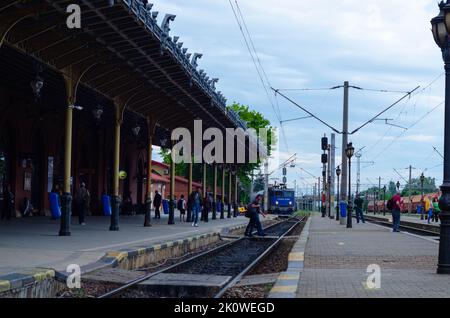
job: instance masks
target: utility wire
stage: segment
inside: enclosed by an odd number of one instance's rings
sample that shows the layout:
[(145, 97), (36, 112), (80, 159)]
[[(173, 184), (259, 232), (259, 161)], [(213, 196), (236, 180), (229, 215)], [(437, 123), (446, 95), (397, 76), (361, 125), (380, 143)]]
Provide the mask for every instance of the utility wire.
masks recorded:
[[(232, 6), (231, 0), (229, 0), (230, 5), (232, 9), (248, 50), (250, 54), (260, 79), (273, 110), (277, 119), (280, 124), (281, 131), (282, 137), (288, 151), (289, 151), (289, 147), (287, 141), (286, 136), (282, 122), (282, 117), (278, 101), (275, 96), (276, 103), (276, 107), (272, 100), (268, 89), (271, 85), (266, 72), (261, 62), (260, 58), (249, 30), (245, 21), (244, 16), (237, 1), (235, 0), (236, 9)], [(241, 20), (239, 20), (238, 15), (239, 15)], [(248, 36), (246, 38), (245, 32)]]
[[(408, 131), (412, 129), (414, 127), (422, 121), (428, 116), (444, 104), (444, 102), (442, 102), (438, 104), (438, 105), (428, 112), (418, 120), (410, 126), (408, 127)], [(396, 142), (407, 132), (407, 130), (405, 130), (394, 139), (385, 149), (374, 158), (375, 161), (377, 159), (386, 151)]]
[(278, 91), (324, 91), (335, 90), (341, 88), (343, 88), (343, 86), (334, 86), (336, 87), (326, 88), (301, 88), (297, 89), (293, 88), (288, 88), (278, 89)]
[(407, 93), (401, 98), (384, 110), (377, 115), (361, 126), (349, 134), (352, 135), (359, 131), (359, 130), (363, 128), (374, 121), (383, 114), (385, 113), (394, 107), (398, 104), (403, 100), (411, 96), (411, 94), (418, 90), (421, 87), (419, 86), (412, 90), (412, 91)]
[(434, 151), (438, 154), (439, 154), (440, 157), (442, 157), (442, 159), (445, 159), (443, 155), (440, 153), (436, 147), (433, 147)]
[(310, 112), (306, 109), (285, 95), (281, 93), (277, 90), (272, 87), (270, 88), (276, 93), (274, 94), (278, 94), (308, 114), (326, 126), (331, 129), (338, 134), (340, 134), (342, 133), (315, 115)]
[(278, 121), (282, 121), (279, 115), (276, 110), (275, 106), (271, 98), (265, 82), (263, 78), (263, 75), (261, 71), (258, 66), (257, 62), (253, 53), (250, 46), (249, 41), (248, 41), (241, 23), (239, 19), (238, 15), (231, 1), (232, 0), (228, 0), (230, 5), (242, 35), (246, 46), (252, 59), (253, 63), (255, 67), (260, 80), (266, 93), (268, 99), (271, 105), (278, 120)]

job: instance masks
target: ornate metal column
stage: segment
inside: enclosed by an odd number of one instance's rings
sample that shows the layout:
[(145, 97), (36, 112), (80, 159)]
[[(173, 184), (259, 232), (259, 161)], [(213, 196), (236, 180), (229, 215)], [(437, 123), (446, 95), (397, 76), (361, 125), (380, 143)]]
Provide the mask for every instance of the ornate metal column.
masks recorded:
[[(174, 161), (171, 155), (170, 166), (170, 188), (169, 209), (169, 219), (168, 224), (170, 225), (174, 225), (175, 223), (175, 216), (174, 214), (175, 210), (175, 206), (174, 202), (175, 198), (175, 178), (176, 170), (175, 159)], [(173, 143), (172, 145), (172, 150), (173, 148)]]
[(71, 180), (71, 168), (72, 152), (73, 106), (75, 101), (73, 80), (71, 72), (69, 74), (65, 74), (64, 78), (66, 86), (67, 98), (67, 105), (65, 117), (65, 137), (64, 170), (64, 183), (63, 194), (61, 200), (61, 220), (59, 236), (71, 236), (70, 228), (72, 209)]
[(120, 158), (120, 143), (121, 135), (122, 113), (122, 107), (119, 103), (115, 103), (115, 132), (114, 155), (113, 178), (113, 195), (111, 199), (112, 211), (111, 220), (110, 231), (119, 231), (120, 206), (121, 200), (119, 196), (119, 180)]
[(229, 172), (229, 179), (228, 196), (228, 213), (227, 218), (231, 218), (232, 217), (231, 213), (232, 207), (232, 172), (230, 167)]
[(213, 192), (213, 196), (212, 219), (215, 220), (217, 219), (217, 186), (218, 172), (218, 168), (216, 162), (213, 167), (214, 171), (214, 179)]
[[(192, 160), (188, 165), (189, 172), (188, 181), (188, 198), (185, 198), (188, 200), (191, 193), (192, 193), (193, 189), (193, 165)], [(187, 215), (186, 222), (189, 223), (192, 221), (192, 209), (189, 205), (187, 208)]]
[(151, 177), (152, 173), (152, 146), (155, 124), (154, 120), (151, 116), (147, 118), (148, 134), (148, 139), (147, 172), (146, 195), (145, 219), (144, 227), (151, 227), (151, 209), (152, 205), (151, 194), (151, 187), (152, 181)]
[(225, 164), (222, 164), (222, 182), (221, 195), (221, 212), (220, 219), (225, 219), (224, 208), (225, 210), (225, 189), (226, 171)]

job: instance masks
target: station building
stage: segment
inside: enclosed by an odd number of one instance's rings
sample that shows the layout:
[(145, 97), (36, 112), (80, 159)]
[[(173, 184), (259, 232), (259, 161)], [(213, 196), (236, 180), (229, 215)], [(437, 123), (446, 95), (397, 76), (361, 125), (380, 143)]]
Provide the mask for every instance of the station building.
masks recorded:
[[(49, 208), (48, 193), (58, 185), (62, 192), (62, 210), (60, 236), (69, 235), (74, 193), (83, 181), (91, 192), (91, 210), (94, 215), (101, 214), (101, 198), (103, 194), (111, 195), (112, 211), (110, 230), (119, 230), (119, 210), (121, 199), (131, 192), (133, 202), (144, 208), (148, 227), (153, 192), (158, 187), (168, 199), (191, 192), (194, 186), (201, 186), (206, 194), (206, 175), (200, 180), (192, 180), (192, 165), (189, 179), (175, 177), (175, 163), (168, 166), (152, 161), (152, 146), (171, 148), (171, 131), (182, 126), (193, 132), (193, 120), (202, 120), (204, 128), (217, 127), (226, 135), (226, 128), (247, 128), (236, 113), (226, 107), (226, 99), (216, 88), (217, 79), (209, 76), (197, 66), (202, 54), (188, 52), (178, 37), (170, 35), (170, 24), (176, 17), (169, 14), (160, 17), (148, 1), (134, 0), (85, 0), (75, 1), (81, 9), (81, 28), (68, 28), (66, 7), (74, 1), (24, 1), (5, 0), (0, 3), (0, 183), (10, 185), (16, 200), (15, 210), (20, 211), (28, 199), (40, 216), (48, 215)], [(216, 184), (212, 191), (216, 200), (237, 204), (238, 179), (234, 173), (236, 166), (210, 163)], [(220, 172), (223, 181), (229, 177), (229, 189), (216, 187)], [(119, 179), (120, 171), (125, 171), (128, 177), (123, 180)], [(173, 207), (169, 223), (173, 221)]]

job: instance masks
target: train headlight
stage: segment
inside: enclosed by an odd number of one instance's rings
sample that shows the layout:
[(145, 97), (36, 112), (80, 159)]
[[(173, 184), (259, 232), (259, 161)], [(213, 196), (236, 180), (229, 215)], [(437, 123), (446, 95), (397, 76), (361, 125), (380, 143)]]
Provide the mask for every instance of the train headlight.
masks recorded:
[(290, 201), (289, 204), (290, 205), (292, 206), (292, 201)]
[(276, 205), (279, 205), (279, 203), (280, 202), (276, 201)]

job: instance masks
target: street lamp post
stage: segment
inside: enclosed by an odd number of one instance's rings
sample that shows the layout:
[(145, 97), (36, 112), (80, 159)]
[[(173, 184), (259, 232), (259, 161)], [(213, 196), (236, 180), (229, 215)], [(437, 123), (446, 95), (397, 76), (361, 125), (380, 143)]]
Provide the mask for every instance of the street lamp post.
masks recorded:
[(322, 211), (322, 217), (324, 218), (326, 217), (327, 209), (327, 205), (326, 207), (327, 201), (325, 195), (329, 189), (325, 189), (327, 188), (327, 172), (328, 156), (326, 152), (327, 151), (329, 147), (328, 143), (328, 139), (325, 135), (321, 140), (322, 147), (323, 153), (321, 157), (321, 161), (323, 165), (323, 170), (322, 175), (323, 179), (323, 194), (321, 199), (322, 201), (322, 208), (321, 213)]
[(347, 224), (347, 228), (352, 228), (352, 212), (353, 206), (352, 208), (351, 191), (351, 158), (353, 157), (355, 149), (352, 144), (353, 143), (349, 143), (346, 149), (346, 154), (348, 158), (349, 163), (348, 178), (348, 209)]
[(337, 180), (337, 199), (336, 216), (336, 220), (339, 221), (340, 221), (340, 176), (342, 172), (341, 168), (338, 166), (336, 170)]
[(436, 43), (441, 49), (445, 67), (446, 78), (445, 105), (444, 152), (444, 181), (441, 187), (442, 195), (439, 204), (442, 213), (440, 214), (441, 224), (438, 267), (437, 274), (450, 274), (450, 161), (449, 163), (450, 155), (450, 40), (449, 36), (450, 26), (450, 8), (449, 1), (447, 0), (447, 4), (442, 1), (439, 5), (440, 11), (439, 15), (431, 20), (433, 35)]

